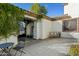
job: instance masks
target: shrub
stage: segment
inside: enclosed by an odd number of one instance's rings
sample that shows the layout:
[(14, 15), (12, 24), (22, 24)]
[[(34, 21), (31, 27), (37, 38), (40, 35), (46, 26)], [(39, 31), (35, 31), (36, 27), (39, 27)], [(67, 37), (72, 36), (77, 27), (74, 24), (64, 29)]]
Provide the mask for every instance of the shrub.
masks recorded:
[(19, 31), (19, 26), (18, 22), (23, 19), (24, 19), (24, 16), (26, 12), (24, 12), (26, 11), (18, 7), (8, 3), (0, 3), (0, 36), (3, 37), (7, 38), (8, 37), (15, 32), (17, 35)]
[(71, 45), (71, 46), (69, 50), (68, 55), (73, 56), (79, 56), (79, 44), (75, 44)]

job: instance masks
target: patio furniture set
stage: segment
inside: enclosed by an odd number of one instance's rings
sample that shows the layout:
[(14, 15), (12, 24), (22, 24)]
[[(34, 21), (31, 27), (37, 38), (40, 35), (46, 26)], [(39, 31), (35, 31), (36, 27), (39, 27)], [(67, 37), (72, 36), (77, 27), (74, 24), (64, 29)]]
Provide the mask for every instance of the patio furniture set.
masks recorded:
[[(0, 56), (11, 56), (16, 56), (18, 51), (19, 53), (20, 51), (20, 56), (21, 56), (23, 52), (24, 54), (26, 53), (23, 51), (25, 46), (25, 38), (19, 38), (18, 40), (18, 44), (14, 47), (13, 48), (14, 43), (11, 42), (7, 43), (0, 44)], [(12, 55), (12, 54), (11, 50), (15, 50), (16, 52), (15, 51), (14, 55)]]

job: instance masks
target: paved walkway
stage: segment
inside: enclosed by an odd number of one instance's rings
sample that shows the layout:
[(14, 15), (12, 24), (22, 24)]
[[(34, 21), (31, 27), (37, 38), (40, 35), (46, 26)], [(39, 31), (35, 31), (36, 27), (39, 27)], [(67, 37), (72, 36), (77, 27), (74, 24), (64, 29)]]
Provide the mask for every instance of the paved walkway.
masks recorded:
[[(66, 56), (70, 45), (77, 42), (77, 40), (75, 39), (70, 39), (58, 38), (60, 39), (56, 38), (53, 38), (53, 39), (39, 40), (30, 40), (33, 41), (26, 45), (26, 46), (24, 50), (26, 53), (27, 54), (21, 54), (24, 56)], [(17, 56), (19, 54), (18, 52)]]

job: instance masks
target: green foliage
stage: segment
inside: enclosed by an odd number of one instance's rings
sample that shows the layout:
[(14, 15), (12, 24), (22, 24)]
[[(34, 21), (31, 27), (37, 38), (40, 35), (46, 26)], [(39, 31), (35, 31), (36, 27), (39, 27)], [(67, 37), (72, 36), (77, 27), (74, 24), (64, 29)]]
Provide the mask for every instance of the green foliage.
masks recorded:
[(46, 15), (47, 13), (47, 8), (46, 10), (45, 6), (41, 6), (41, 9), (40, 10), (42, 14)]
[(47, 8), (46, 10), (45, 6), (42, 6), (38, 3), (36, 3), (32, 5), (31, 10), (32, 11), (36, 14), (38, 14), (36, 18), (39, 19), (43, 18), (44, 17), (42, 16), (47, 14)]
[(24, 18), (25, 10), (22, 9), (15, 6), (11, 4), (5, 3), (0, 3), (0, 36), (6, 37), (10, 35), (15, 32), (18, 33), (19, 26), (18, 25), (18, 21), (23, 19)]
[(73, 56), (79, 56), (79, 44), (74, 44), (76, 45), (71, 45), (70, 49), (69, 50), (68, 55)]
[(40, 14), (40, 4), (38, 3), (36, 3), (32, 5), (31, 10), (32, 11), (36, 14)]

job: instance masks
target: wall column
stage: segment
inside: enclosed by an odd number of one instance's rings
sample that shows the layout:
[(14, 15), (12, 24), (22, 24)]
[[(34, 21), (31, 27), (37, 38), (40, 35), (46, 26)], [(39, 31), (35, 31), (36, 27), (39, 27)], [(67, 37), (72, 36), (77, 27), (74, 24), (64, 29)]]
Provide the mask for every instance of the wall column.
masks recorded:
[(34, 37), (33, 35), (34, 39), (41, 39), (41, 32), (42, 34), (41, 29), (42, 31), (41, 26), (41, 20), (37, 20), (39, 21), (35, 21), (34, 24)]

